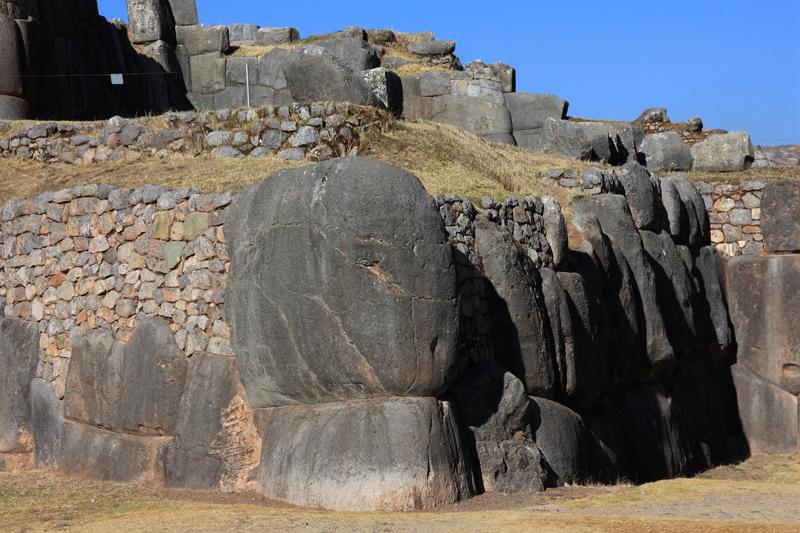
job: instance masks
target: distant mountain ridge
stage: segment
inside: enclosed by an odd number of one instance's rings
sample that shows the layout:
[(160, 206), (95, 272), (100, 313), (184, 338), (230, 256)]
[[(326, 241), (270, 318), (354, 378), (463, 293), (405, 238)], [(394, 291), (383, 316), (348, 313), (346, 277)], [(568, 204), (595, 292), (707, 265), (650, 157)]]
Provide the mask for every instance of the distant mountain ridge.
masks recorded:
[(769, 146), (758, 146), (757, 149), (765, 153), (773, 161), (779, 166), (796, 166), (800, 165), (800, 144), (795, 144), (791, 145)]

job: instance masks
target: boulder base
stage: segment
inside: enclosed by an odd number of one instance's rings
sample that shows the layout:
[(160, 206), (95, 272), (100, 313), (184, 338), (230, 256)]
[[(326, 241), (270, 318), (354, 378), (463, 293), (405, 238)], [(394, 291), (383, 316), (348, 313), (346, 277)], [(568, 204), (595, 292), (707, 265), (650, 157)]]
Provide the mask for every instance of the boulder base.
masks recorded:
[(259, 410), (256, 417), (263, 439), (258, 491), (264, 496), (299, 506), (352, 511), (407, 511), (451, 504), (474, 494), (474, 483), (463, 461), (463, 452), (455, 419), (449, 404), (429, 397), (345, 402)]

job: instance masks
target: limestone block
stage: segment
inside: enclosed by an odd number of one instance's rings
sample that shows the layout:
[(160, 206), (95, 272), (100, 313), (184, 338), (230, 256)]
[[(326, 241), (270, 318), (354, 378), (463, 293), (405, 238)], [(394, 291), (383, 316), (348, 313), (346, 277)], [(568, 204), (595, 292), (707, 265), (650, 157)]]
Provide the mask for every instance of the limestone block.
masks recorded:
[(762, 228), (765, 244), (766, 253), (800, 253), (800, 181), (776, 181), (768, 183), (764, 190), (761, 204)]

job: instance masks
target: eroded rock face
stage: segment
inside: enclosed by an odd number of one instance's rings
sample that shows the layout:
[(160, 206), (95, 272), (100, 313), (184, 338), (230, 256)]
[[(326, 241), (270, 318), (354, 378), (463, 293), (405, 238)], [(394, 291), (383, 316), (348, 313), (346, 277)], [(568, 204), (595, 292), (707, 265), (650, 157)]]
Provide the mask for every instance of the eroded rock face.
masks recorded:
[(277, 173), (267, 180), (241, 193), (224, 228), (231, 252), (231, 272), (228, 283), (226, 308), (242, 380), (253, 408), (376, 397), (437, 395), (443, 393), (454, 377), (459, 316), (454, 264), (441, 219), (432, 199), (413, 175), (380, 162), (354, 157)]
[(13, 318), (0, 318), (0, 453), (24, 453), (33, 451), (33, 443), (31, 433), (30, 383), (35, 371), (38, 360), (38, 330), (35, 323)]
[(510, 93), (505, 95), (505, 103), (509, 110), (513, 126), (513, 134), (518, 146), (528, 149), (536, 149), (545, 121), (549, 118), (560, 120), (566, 118), (569, 103), (555, 95), (520, 93)]
[(451, 504), (474, 494), (474, 482), (464, 463), (458, 428), (449, 404), (430, 398), (404, 398), (396, 399), (356, 401), (266, 409), (257, 413), (258, 424), (264, 436), (258, 490), (267, 497), (301, 506), (353, 511), (386, 510), (400, 511), (431, 508), (438, 505)]
[(739, 171), (750, 168), (755, 158), (754, 151), (749, 134), (742, 132), (730, 132), (732, 133), (711, 135), (705, 140), (694, 145), (690, 150), (694, 161), (692, 170), (699, 171)]
[(530, 417), (535, 441), (549, 466), (549, 483), (553, 486), (562, 486), (567, 483), (572, 484), (585, 480), (588, 467), (588, 442), (584, 424), (582, 419), (579, 415), (563, 405), (546, 399), (530, 397), (531, 405)]

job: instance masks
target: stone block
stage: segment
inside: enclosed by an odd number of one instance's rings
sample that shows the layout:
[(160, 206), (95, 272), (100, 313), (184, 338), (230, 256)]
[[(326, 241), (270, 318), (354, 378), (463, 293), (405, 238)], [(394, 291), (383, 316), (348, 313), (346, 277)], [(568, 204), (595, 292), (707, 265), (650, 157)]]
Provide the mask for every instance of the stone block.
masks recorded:
[(694, 161), (692, 170), (699, 171), (721, 172), (730, 171), (739, 171), (750, 168), (755, 158), (754, 151), (749, 134), (742, 132), (730, 132), (732, 133), (710, 135), (707, 139), (692, 146), (691, 153)]
[(256, 44), (260, 46), (278, 46), (291, 43), (299, 40), (300, 35), (298, 30), (294, 28), (259, 28), (256, 33)]
[(494, 142), (501, 142), (505, 144), (514, 144), (512, 129), (511, 117), (507, 108), (485, 99), (453, 95), (434, 97), (431, 120), (452, 125)]
[(208, 94), (218, 93), (226, 88), (226, 58), (218, 53), (207, 53), (209, 54), (197, 55), (190, 57), (191, 81), (193, 93)]
[(692, 152), (689, 147), (677, 132), (654, 133), (645, 137), (639, 150), (643, 154), (646, 165), (651, 171), (683, 171), (692, 169)]
[[(2, 75), (0, 79), (0, 96), (7, 96), (19, 98), (23, 98), (23, 83), (22, 79), (25, 50), (18, 26), (12, 18), (0, 13), (0, 49), (2, 53), (0, 57), (0, 71)], [(0, 100), (0, 118), (8, 118), (12, 119), (25, 117), (12, 116), (12, 102), (6, 102), (4, 106)]]
[(569, 104), (564, 100), (554, 95), (522, 93), (511, 93), (505, 95), (505, 102), (511, 116), (514, 137), (518, 146), (529, 149), (536, 149), (541, 132), (547, 119), (552, 118), (560, 120), (566, 118)]
[(456, 420), (450, 404), (430, 398), (396, 399), (356, 401), (269, 409), (256, 413), (263, 440), (258, 491), (269, 498), (305, 507), (355, 511), (404, 511), (426, 509), (455, 503), (474, 494), (474, 481), (466, 468)]
[(739, 409), (739, 414), (743, 431), (751, 453), (783, 454), (796, 453), (800, 447), (798, 397), (788, 393), (780, 388), (763, 380), (739, 363), (732, 368), (732, 372)]
[(228, 28), (224, 26), (219, 26), (205, 27), (201, 25), (195, 25), (191, 26), (180, 26), (176, 27), (177, 42), (184, 46), (188, 55), (192, 57), (203, 54), (227, 52), (230, 47), (229, 32)]
[(767, 184), (763, 192), (761, 206), (762, 232), (767, 253), (800, 253), (800, 181), (775, 181)]
[(762, 379), (794, 395), (800, 394), (800, 329), (796, 318), (800, 315), (800, 255), (762, 256), (738, 256), (729, 261), (726, 270), (727, 281), (726, 288), (730, 314), (738, 346), (738, 364)]
[(258, 26), (254, 24), (249, 24), (235, 23), (227, 26), (229, 31), (229, 38), (231, 43), (249, 45), (255, 44)]
[(168, 0), (176, 26), (183, 26), (198, 25), (198, 16), (196, 4), (196, 0)]
[(174, 28), (174, 21), (165, 1), (161, 0), (126, 0), (127, 4), (129, 25), (132, 43), (141, 44), (161, 40), (175, 42)]

